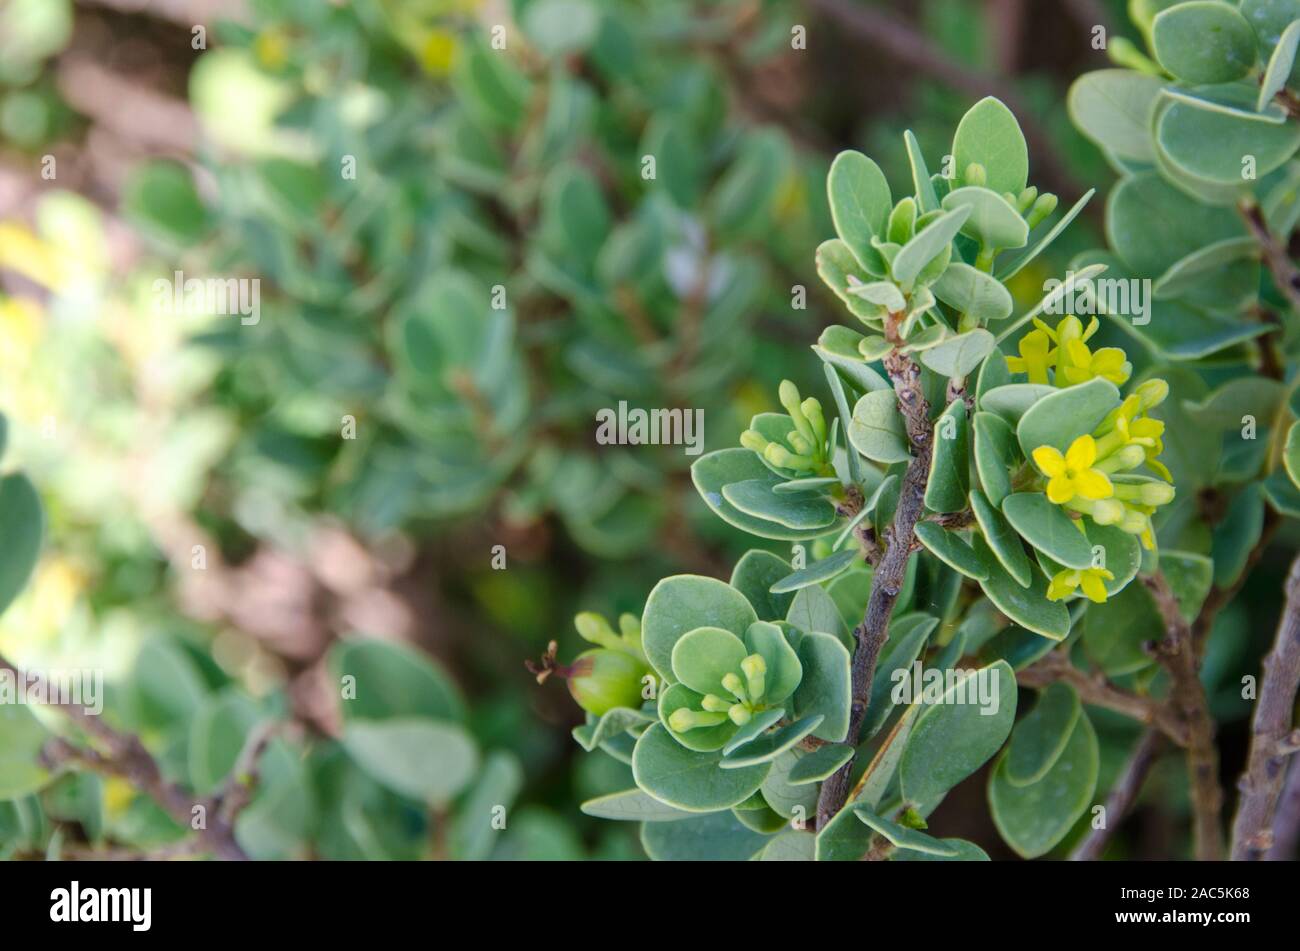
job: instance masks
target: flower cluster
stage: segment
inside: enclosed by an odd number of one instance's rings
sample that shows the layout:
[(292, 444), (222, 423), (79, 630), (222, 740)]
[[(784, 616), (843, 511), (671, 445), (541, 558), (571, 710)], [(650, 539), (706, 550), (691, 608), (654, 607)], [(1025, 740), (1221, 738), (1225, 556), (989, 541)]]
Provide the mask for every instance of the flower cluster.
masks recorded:
[(1094, 317), (1086, 328), (1077, 317), (1067, 316), (1053, 329), (1039, 319), (1034, 320), (1036, 329), (1024, 335), (1019, 344), (1019, 356), (1006, 359), (1011, 371), (1027, 374), (1030, 383), (1050, 384), (1048, 370), (1053, 371), (1055, 385), (1062, 388), (1100, 377), (1118, 385), (1125, 383), (1131, 375), (1132, 367), (1121, 348), (1107, 347), (1092, 351), (1086, 343), (1099, 329), (1099, 321)]
[(679, 733), (702, 727), (717, 726), (729, 720), (737, 726), (742, 726), (749, 722), (753, 714), (767, 708), (765, 701), (767, 665), (762, 655), (753, 652), (740, 661), (739, 672), (731, 671), (722, 676), (720, 683), (727, 696), (707, 693), (700, 700), (700, 710), (693, 710), (688, 707), (679, 707), (669, 716), (668, 725)]
[(789, 415), (761, 414), (740, 437), (740, 445), (759, 454), (772, 467), (801, 475), (825, 476), (834, 474), (828, 428), (821, 404), (816, 398), (801, 399), (798, 388), (790, 380), (783, 380), (779, 388), (779, 400)]

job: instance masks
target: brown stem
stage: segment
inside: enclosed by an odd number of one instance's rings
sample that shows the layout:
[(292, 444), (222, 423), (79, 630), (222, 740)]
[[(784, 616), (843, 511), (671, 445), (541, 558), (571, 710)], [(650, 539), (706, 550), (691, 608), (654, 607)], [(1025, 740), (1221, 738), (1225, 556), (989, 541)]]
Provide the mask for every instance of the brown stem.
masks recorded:
[[(179, 785), (165, 779), (157, 762), (136, 736), (118, 731), (80, 705), (74, 703), (50, 701), (50, 705), (57, 707), (71, 718), (101, 748), (97, 749), (79, 747), (61, 738), (53, 738), (45, 747), (43, 758), (51, 768), (73, 763), (125, 779), (133, 786), (151, 797), (182, 827), (191, 829), (196, 809), (201, 808), (207, 820), (204, 828), (194, 830), (206, 849), (219, 858), (231, 860), (247, 860), (247, 856), (235, 840), (233, 822), (223, 818), (214, 807), (216, 803), (195, 799)], [(8, 671), (21, 683), (31, 683), (31, 675), (21, 671), (0, 655), (0, 670)], [(57, 691), (38, 690), (38, 696), (57, 697)]]
[(1275, 813), (1272, 844), (1265, 858), (1270, 861), (1284, 861), (1294, 859), (1297, 854), (1297, 846), (1300, 842), (1300, 757), (1292, 757), (1287, 779)]
[(1159, 730), (1181, 747), (1188, 743), (1188, 732), (1182, 721), (1165, 705), (1149, 697), (1138, 695), (1114, 686), (1103, 676), (1091, 674), (1074, 666), (1065, 651), (1058, 648), (1028, 667), (1017, 672), (1016, 678), (1018, 686), (1042, 688), (1057, 680), (1072, 686), (1085, 704), (1105, 708), (1125, 715)]
[[(906, 356), (895, 351), (885, 358), (884, 364), (894, 384), (895, 392), (914, 452), (905, 472), (892, 527), (887, 533), (885, 550), (875, 568), (874, 580), (863, 620), (853, 631), (857, 645), (852, 662), (852, 703), (850, 721), (845, 741), (856, 746), (870, 699), (872, 682), (878, 657), (887, 639), (889, 621), (902, 585), (915, 536), (914, 529), (924, 512), (923, 499), (930, 466), (932, 443), (928, 404), (920, 387), (920, 367)], [(816, 826), (819, 830), (846, 804), (853, 759), (823, 783), (818, 801)]]
[(1251, 745), (1247, 766), (1238, 783), (1241, 794), (1233, 827), (1231, 858), (1235, 860), (1258, 860), (1269, 850), (1272, 838), (1272, 820), (1284, 782), (1288, 761), (1300, 743), (1300, 736), (1291, 733), (1297, 690), (1300, 685), (1300, 559), (1299, 555), (1292, 563), (1286, 583), (1286, 599), (1273, 648), (1264, 660), (1258, 698), (1253, 720)]
[(1264, 261), (1278, 290), (1285, 296), (1293, 312), (1300, 315), (1300, 271), (1290, 259), (1284, 242), (1278, 240), (1269, 230), (1261, 208), (1258, 204), (1252, 201), (1241, 203), (1239, 211), (1249, 230), (1259, 243)]
[(1132, 754), (1120, 778), (1112, 789), (1106, 800), (1103, 826), (1092, 830), (1070, 855), (1071, 861), (1095, 861), (1100, 859), (1123, 818), (1131, 809), (1165, 742), (1165, 736), (1158, 729), (1148, 728), (1143, 734)]
[(1172, 685), (1170, 703), (1186, 724), (1188, 731), (1186, 752), (1192, 798), (1195, 856), (1197, 860), (1219, 860), (1223, 853), (1223, 834), (1220, 822), (1223, 803), (1223, 793), (1219, 777), (1219, 758), (1215, 738), (1215, 725), (1209, 713), (1205, 691), (1198, 674), (1198, 662), (1190, 626), (1179, 610), (1176, 599), (1162, 573), (1142, 579), (1152, 592), (1166, 626), (1166, 638), (1157, 645), (1156, 657), (1169, 673)]

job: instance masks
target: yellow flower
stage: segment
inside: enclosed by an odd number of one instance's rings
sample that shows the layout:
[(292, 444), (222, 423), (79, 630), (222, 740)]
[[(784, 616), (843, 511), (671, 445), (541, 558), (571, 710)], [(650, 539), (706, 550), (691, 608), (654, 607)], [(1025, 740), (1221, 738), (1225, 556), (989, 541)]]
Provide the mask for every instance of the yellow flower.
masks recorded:
[(1123, 350), (1112, 347), (1102, 348), (1093, 353), (1081, 339), (1072, 339), (1062, 346), (1067, 358), (1058, 360), (1057, 385), (1061, 387), (1085, 382), (1098, 376), (1120, 386), (1127, 381), (1132, 371), (1132, 365), (1127, 360)]
[(1090, 500), (1107, 499), (1113, 494), (1113, 487), (1105, 473), (1092, 467), (1097, 457), (1096, 441), (1089, 435), (1082, 435), (1074, 440), (1064, 455), (1055, 447), (1041, 446), (1033, 451), (1032, 456), (1039, 469), (1048, 477), (1047, 495), (1050, 501), (1056, 504), (1063, 504), (1078, 496)]
[(1061, 571), (1052, 578), (1046, 595), (1050, 601), (1059, 601), (1074, 594), (1077, 589), (1082, 588), (1083, 594), (1091, 601), (1102, 604), (1107, 598), (1104, 580), (1114, 580), (1114, 575), (1110, 570), (1099, 568), (1089, 568), (1080, 570), (1068, 569)]
[(1028, 374), (1029, 383), (1048, 384), (1047, 370), (1055, 365), (1057, 351), (1050, 347), (1051, 339), (1048, 331), (1039, 329), (1031, 331), (1023, 336), (1019, 343), (1020, 357), (1007, 357), (1007, 366), (1013, 372)]

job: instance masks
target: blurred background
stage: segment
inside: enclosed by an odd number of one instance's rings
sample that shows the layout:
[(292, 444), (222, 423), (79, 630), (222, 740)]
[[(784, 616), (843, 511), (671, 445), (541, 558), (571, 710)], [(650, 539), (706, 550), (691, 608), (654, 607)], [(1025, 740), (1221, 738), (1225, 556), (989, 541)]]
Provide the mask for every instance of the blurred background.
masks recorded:
[[(1115, 175), (1070, 124), (1063, 98), (1073, 76), (1107, 64), (1094, 30), (1137, 39), (1119, 0), (718, 0), (0, 0), (0, 406), (10, 429), (3, 467), (26, 469), (42, 493), (50, 528), (34, 581), (0, 622), (0, 653), (29, 666), (103, 667), (122, 722), (192, 767), (195, 724), (231, 695), (292, 718), (320, 742), (294, 795), (310, 820), (278, 827), (268, 857), (638, 858), (636, 828), (582, 817), (578, 801), (630, 785), (628, 765), (603, 752), (582, 756), (568, 733), (582, 718), (560, 683), (536, 686), (523, 664), (557, 638), (563, 658), (581, 649), (571, 621), (577, 610), (638, 613), (655, 580), (684, 570), (726, 577), (747, 542), (707, 512), (692, 487), (682, 447), (597, 446), (594, 411), (619, 404), (704, 409), (706, 450), (732, 445), (754, 412), (772, 409), (783, 376), (817, 393), (822, 369), (807, 348), (842, 313), (813, 270), (813, 249), (832, 232), (822, 186), (831, 157), (845, 147), (871, 153), (899, 188), (908, 178), (901, 133), (910, 127), (937, 168), (959, 116), (983, 95), (998, 95), (1019, 115), (1031, 148), (1031, 181), (1070, 203)], [(357, 632), (412, 646), (433, 665), (476, 749), (480, 783), (495, 782), (512, 803), (508, 833), (487, 846), (443, 835), (466, 791), (430, 816), (384, 792), (335, 785), (329, 740), (339, 729), (330, 651)], [(153, 282), (185, 276), (260, 280), (260, 319), (160, 308)], [(1181, 764), (1172, 760), (1120, 851), (1165, 855), (1184, 826)], [(1059, 243), (1018, 276), (1018, 310), (1032, 304), (1075, 252), (1102, 244), (1099, 196)], [(103, 840), (145, 847), (167, 836), (131, 792), (101, 789)], [(983, 808), (979, 782), (944, 804), (945, 828), (1007, 858)], [(1240, 656), (1218, 657), (1225, 680), (1267, 640), (1270, 607), (1253, 623), (1240, 606), (1223, 617), (1240, 632)], [(1244, 701), (1221, 697), (1227, 776), (1240, 766)], [(1266, 563), (1253, 583), (1275, 593), (1281, 577)], [(1102, 763), (1106, 789), (1125, 752), (1122, 743)]]

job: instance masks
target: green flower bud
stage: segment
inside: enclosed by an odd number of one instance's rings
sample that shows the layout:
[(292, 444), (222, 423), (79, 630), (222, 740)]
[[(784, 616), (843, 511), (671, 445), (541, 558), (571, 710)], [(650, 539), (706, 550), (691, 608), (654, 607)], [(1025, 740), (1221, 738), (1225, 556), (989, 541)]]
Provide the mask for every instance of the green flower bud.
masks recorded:
[(1148, 411), (1163, 402), (1169, 394), (1169, 386), (1166, 380), (1153, 378), (1139, 385), (1134, 392), (1139, 398), (1142, 410)]
[(757, 654), (753, 654), (746, 657), (741, 663), (741, 669), (746, 679), (749, 697), (757, 701), (765, 693), (765, 682), (766, 664), (762, 656)]
[(1121, 447), (1105, 458), (1097, 462), (1094, 467), (1107, 474), (1130, 470), (1142, 465), (1145, 460), (1145, 452), (1142, 446), (1129, 444)]
[(790, 416), (798, 432), (812, 445), (817, 442), (816, 435), (810, 423), (803, 413), (799, 391), (795, 385), (790, 380), (783, 380), (779, 388), (779, 400)]
[(752, 716), (751, 711), (742, 704), (737, 703), (731, 706), (728, 711), (728, 716), (735, 725), (739, 726), (743, 726), (748, 723)]
[(732, 705), (732, 702), (723, 699), (713, 694), (707, 694), (702, 698), (701, 705), (705, 711), (719, 713), (726, 713)]
[(567, 682), (570, 693), (581, 708), (598, 717), (617, 707), (639, 707), (641, 703), (642, 678), (648, 673), (648, 666), (626, 651), (600, 648), (581, 653), (567, 672)]
[(1050, 193), (1046, 193), (1039, 196), (1025, 216), (1026, 221), (1031, 229), (1035, 227), (1048, 217), (1056, 208), (1058, 204), (1058, 199), (1056, 195)]
[(755, 430), (748, 429), (741, 433), (739, 442), (742, 447), (758, 453), (763, 453), (770, 444), (768, 440)]
[(593, 612), (582, 612), (574, 617), (574, 627), (583, 639), (606, 648), (617, 649), (623, 646), (623, 642), (614, 632), (605, 618)]
[(965, 171), (964, 178), (964, 184), (968, 186), (975, 186), (982, 187), (986, 185), (987, 181), (987, 172), (982, 164), (973, 162), (968, 165)]
[(683, 707), (676, 710), (668, 717), (668, 726), (676, 732), (683, 733), (695, 728), (716, 726), (727, 720), (724, 714), (693, 711)]
[(1149, 506), (1160, 506), (1172, 502), (1175, 496), (1175, 487), (1165, 482), (1142, 483), (1139, 501), (1143, 504)]
[(749, 699), (745, 692), (744, 686), (739, 676), (734, 673), (728, 673), (722, 677), (721, 683), (723, 687), (740, 701), (745, 702)]
[(807, 456), (795, 455), (776, 443), (769, 443), (762, 455), (772, 465), (782, 468), (789, 468), (797, 471), (815, 468), (816, 461)]
[(826, 423), (821, 404), (816, 398), (810, 397), (802, 402), (801, 409), (811, 425), (817, 437), (818, 444), (824, 443), (827, 437)]
[(814, 450), (813, 444), (797, 432), (793, 431), (787, 434), (787, 440), (791, 446), (798, 454), (808, 456), (812, 455)]
[(1034, 186), (1029, 186), (1018, 195), (1012, 203), (1015, 206), (1022, 216), (1032, 207), (1038, 196), (1038, 189)]

